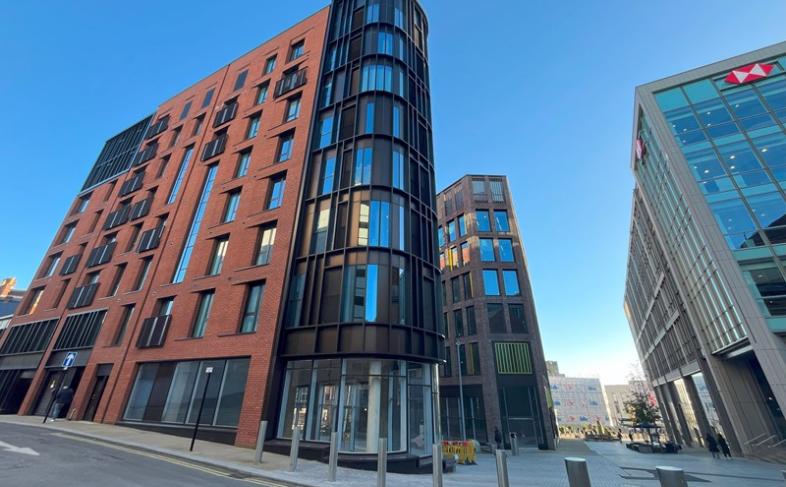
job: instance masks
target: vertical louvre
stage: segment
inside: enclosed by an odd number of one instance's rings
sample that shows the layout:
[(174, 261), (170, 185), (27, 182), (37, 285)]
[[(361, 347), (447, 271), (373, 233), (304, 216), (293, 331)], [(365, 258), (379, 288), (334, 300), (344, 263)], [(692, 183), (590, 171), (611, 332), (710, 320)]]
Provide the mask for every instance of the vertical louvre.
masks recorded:
[(66, 321), (55, 343), (53, 350), (88, 348), (93, 346), (98, 335), (106, 314), (106, 310), (101, 310), (66, 317)]
[(497, 366), (498, 374), (532, 374), (532, 366), (528, 342), (503, 342), (501, 343), (495, 343), (495, 351)]
[(137, 342), (137, 348), (150, 348), (163, 346), (171, 319), (171, 315), (162, 315), (145, 319), (143, 323)]
[(88, 177), (83, 185), (82, 190), (87, 189), (127, 171), (131, 165), (132, 159), (140, 144), (150, 121), (152, 117), (146, 118), (113, 137), (106, 142)]
[(40, 352), (44, 350), (49, 342), (58, 320), (54, 319), (13, 326), (7, 330), (8, 336), (0, 350), (0, 355), (5, 355)]

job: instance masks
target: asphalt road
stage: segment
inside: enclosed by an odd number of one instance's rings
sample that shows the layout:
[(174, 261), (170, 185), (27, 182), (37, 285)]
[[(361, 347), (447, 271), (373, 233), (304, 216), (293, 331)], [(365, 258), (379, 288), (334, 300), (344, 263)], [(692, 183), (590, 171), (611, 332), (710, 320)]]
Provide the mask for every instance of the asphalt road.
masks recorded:
[(244, 476), (232, 472), (155, 454), (124, 448), (34, 427), (5, 424), (0, 424), (0, 486), (51, 487), (151, 487), (190, 486), (199, 487), (239, 487), (259, 485), (274, 487), (287, 485), (263, 479), (253, 478), (238, 478)]

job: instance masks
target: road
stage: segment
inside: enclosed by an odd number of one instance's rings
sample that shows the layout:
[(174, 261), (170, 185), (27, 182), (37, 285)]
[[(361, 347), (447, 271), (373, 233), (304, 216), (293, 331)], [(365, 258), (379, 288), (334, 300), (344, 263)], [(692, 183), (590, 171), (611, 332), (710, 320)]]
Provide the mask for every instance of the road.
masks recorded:
[(39, 428), (8, 424), (0, 424), (0, 486), (51, 487), (147, 487), (151, 486), (162, 487), (247, 487), (258, 485), (273, 487), (287, 487), (285, 484), (257, 478), (246, 478), (241, 474), (188, 462), (182, 460), (112, 445)]

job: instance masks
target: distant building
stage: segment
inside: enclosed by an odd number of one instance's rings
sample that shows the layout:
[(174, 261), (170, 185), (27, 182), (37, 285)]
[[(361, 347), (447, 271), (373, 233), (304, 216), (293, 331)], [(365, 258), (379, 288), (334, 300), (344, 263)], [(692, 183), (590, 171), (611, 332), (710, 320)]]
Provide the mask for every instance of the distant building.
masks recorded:
[(600, 424), (606, 426), (612, 425), (608, 410), (603, 388), (599, 379), (593, 378), (586, 378), (568, 377), (561, 375), (559, 376), (549, 376), (550, 386), (556, 419), (559, 426), (590, 426)]
[(12, 315), (21, 301), (25, 291), (23, 290), (14, 289), (17, 280), (13, 277), (9, 277), (0, 281), (0, 330), (2, 330), (2, 319), (7, 316)]
[(546, 369), (549, 377), (562, 377), (565, 375), (560, 373), (559, 366), (557, 361), (546, 361)]
[(441, 368), (440, 389), (442, 434), (445, 439), (461, 439), (461, 396), (466, 436), (484, 443), (493, 441), (496, 426), (507, 440), (510, 433), (517, 433), (520, 443), (554, 448), (553, 422), (546, 392), (548, 387), (547, 374), (524, 248), (506, 176), (476, 175), (463, 176), (437, 195), (438, 238), (444, 322), (446, 326), (445, 363)]

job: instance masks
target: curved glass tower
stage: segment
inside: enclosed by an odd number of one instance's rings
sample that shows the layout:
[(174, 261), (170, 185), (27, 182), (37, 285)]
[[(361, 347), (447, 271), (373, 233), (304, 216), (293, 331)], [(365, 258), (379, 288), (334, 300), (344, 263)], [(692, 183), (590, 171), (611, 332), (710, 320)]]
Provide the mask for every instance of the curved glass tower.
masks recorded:
[(280, 321), (272, 393), (267, 408), (278, 438), (290, 438), (298, 426), (305, 442), (328, 442), (333, 431), (337, 432), (341, 454), (376, 454), (379, 437), (387, 439), (388, 451), (405, 457), (429, 455), (438, 432), (437, 367), (444, 344), (438, 283), (434, 170), (426, 40), (428, 24), (420, 5), (414, 0), (336, 0), (332, 6), (298, 214), (297, 229), (290, 260), (285, 312)]

